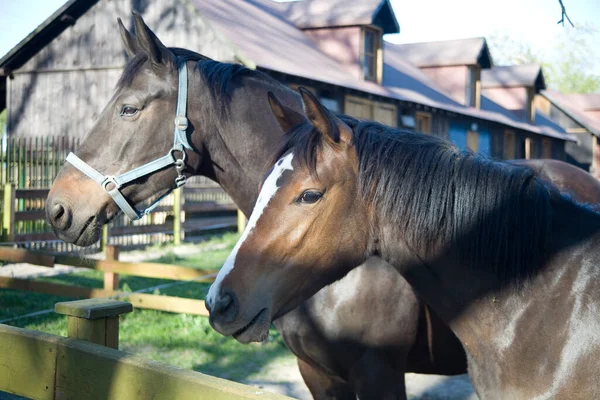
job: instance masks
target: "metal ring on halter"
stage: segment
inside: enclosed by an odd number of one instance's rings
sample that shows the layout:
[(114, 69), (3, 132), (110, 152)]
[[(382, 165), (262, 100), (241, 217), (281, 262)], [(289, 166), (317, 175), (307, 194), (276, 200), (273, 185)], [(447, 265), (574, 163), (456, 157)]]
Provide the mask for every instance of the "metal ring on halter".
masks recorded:
[[(173, 162), (176, 163), (181, 160), (184, 164), (185, 163), (187, 156), (187, 155), (183, 146), (181, 143), (178, 147), (174, 147), (170, 150), (170, 154), (173, 159)], [(180, 152), (181, 154), (181, 158), (176, 157), (175, 152)]]
[(120, 189), (121, 185), (116, 181), (116, 177), (114, 176), (106, 176), (104, 180), (101, 184), (102, 188), (107, 192), (110, 192), (109, 188), (108, 190), (107, 188), (108, 184), (112, 183), (113, 184), (115, 185), (115, 188), (111, 189), (112, 190), (116, 189)]

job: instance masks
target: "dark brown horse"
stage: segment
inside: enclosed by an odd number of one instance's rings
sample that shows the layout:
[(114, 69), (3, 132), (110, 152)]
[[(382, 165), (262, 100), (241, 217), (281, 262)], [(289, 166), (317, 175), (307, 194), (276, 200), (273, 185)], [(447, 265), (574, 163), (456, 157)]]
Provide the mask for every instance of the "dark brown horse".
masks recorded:
[[(186, 59), (189, 72), (188, 120), (187, 137), (192, 149), (186, 149), (186, 175), (204, 175), (220, 183), (242, 211), (249, 215), (256, 201), (266, 162), (272, 155), (283, 132), (268, 109), (267, 92), (272, 91), (289, 106), (286, 118), (301, 123), (302, 104), (298, 95), (264, 74), (235, 65), (219, 63), (188, 51), (165, 48), (138, 16), (135, 16), (137, 38), (121, 27), (125, 47), (130, 57), (113, 97), (77, 152), (77, 157), (104, 175), (118, 176), (166, 154), (173, 146), (173, 125), (178, 93), (177, 59)], [(404, 397), (404, 372), (454, 374), (466, 372), (466, 360), (462, 347), (450, 330), (419, 301), (406, 281), (389, 266), (374, 258), (343, 279), (321, 291), (300, 306), (275, 322), (289, 348), (297, 355), (301, 372), (314, 398), (354, 398), (358, 392), (362, 398)], [(59, 237), (66, 241), (85, 246), (98, 241), (101, 226), (115, 216), (120, 210), (112, 199), (96, 182), (68, 163), (56, 179), (47, 202), (48, 217)], [(179, 173), (174, 166), (165, 168), (124, 185), (120, 190), (133, 205), (171, 190)], [(371, 303), (383, 287), (397, 300), (376, 302), (377, 313), (361, 305)], [(549, 161), (545, 168), (563, 165)], [(579, 182), (586, 173), (578, 169)], [(382, 314), (395, 315), (394, 322)]]
[[(600, 397), (600, 215), (588, 207), (575, 203), (552, 185), (539, 179), (532, 169), (491, 160), (460, 150), (439, 138), (332, 115), (309, 91), (301, 89), (308, 122), (297, 125), (286, 135), (264, 183), (246, 229), (219, 274), (206, 299), (212, 326), (225, 335), (234, 335), (248, 341), (263, 340), (269, 324), (330, 283), (339, 279), (368, 257), (377, 254), (393, 266), (452, 329), (466, 349), (471, 380), (481, 398), (591, 399)], [(366, 304), (375, 315), (379, 301), (397, 301), (383, 289)], [(274, 101), (275, 115), (282, 115), (282, 106)]]

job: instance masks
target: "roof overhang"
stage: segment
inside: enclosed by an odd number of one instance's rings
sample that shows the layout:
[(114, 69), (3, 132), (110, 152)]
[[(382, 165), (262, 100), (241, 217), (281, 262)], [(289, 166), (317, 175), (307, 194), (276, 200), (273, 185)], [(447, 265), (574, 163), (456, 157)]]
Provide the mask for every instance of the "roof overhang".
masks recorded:
[(5, 55), (0, 60), (0, 76), (6, 76), (23, 65), (43, 48), (47, 45), (65, 30), (76, 22), (75, 21), (99, 1), (97, 0), (70, 0), (61, 7)]

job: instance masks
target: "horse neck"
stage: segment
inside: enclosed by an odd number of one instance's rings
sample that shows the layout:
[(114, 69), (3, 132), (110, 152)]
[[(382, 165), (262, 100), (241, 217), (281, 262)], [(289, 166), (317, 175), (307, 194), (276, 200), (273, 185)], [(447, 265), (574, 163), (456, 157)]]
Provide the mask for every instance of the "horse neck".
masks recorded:
[[(227, 112), (219, 116), (220, 105), (212, 105), (212, 98), (206, 94), (197, 100), (197, 108), (192, 103), (189, 108), (193, 111), (192, 122), (202, 133), (192, 140), (202, 152), (203, 164), (196, 174), (209, 177), (218, 183), (245, 214), (249, 216), (257, 199), (259, 186), (264, 175), (266, 163), (271, 157), (283, 132), (270, 110), (267, 93), (271, 91), (289, 106), (295, 108), (298, 112), (302, 112), (300, 97), (284, 86), (275, 82), (262, 82), (257, 79), (242, 78), (244, 83), (233, 92)], [(192, 85), (196, 85), (198, 92), (204, 91), (202, 79), (197, 75), (193, 80)]]
[[(526, 387), (527, 383), (504, 376), (500, 372), (519, 361), (528, 365), (550, 365), (552, 354), (541, 351), (540, 344), (552, 340), (563, 344), (567, 339), (570, 331), (552, 328), (569, 326), (573, 317), (585, 316), (587, 324), (600, 327), (595, 316), (587, 315), (586, 307), (594, 311), (600, 303), (600, 214), (579, 206), (556, 193), (551, 195), (551, 221), (545, 261), (528, 280), (501, 286), (485, 271), (466, 267), (458, 261), (434, 250), (428, 255), (415, 253), (399, 240), (397, 232), (385, 226), (380, 230), (388, 235), (381, 238), (382, 257), (398, 270), (416, 291), (450, 327), (463, 344), (469, 358), (469, 369), (477, 375), (484, 370), (487, 375), (480, 377), (483, 385), (489, 387), (508, 385)], [(538, 390), (537, 376), (524, 374), (523, 380), (531, 379), (532, 388)], [(523, 349), (538, 349), (535, 351), (523, 351)]]

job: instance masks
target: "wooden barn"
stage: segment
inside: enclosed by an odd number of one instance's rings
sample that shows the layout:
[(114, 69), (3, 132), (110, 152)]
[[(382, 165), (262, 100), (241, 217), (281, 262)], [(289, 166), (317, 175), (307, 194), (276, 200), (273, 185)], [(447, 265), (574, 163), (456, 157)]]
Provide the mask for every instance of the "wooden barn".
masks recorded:
[(131, 10), (137, 10), (166, 45), (188, 48), (220, 61), (235, 62), (264, 71), (290, 86), (303, 85), (313, 90), (329, 108), (355, 116), (450, 138), (459, 146), (488, 154), (496, 158), (524, 158), (547, 157), (565, 159), (565, 142), (575, 140), (558, 125), (542, 125), (506, 109), (483, 91), (481, 77), (493, 65), (485, 40), (481, 38), (454, 41), (405, 45), (394, 45), (383, 41), (383, 34), (399, 32), (399, 25), (388, 0), (309, 0), (280, 3), (269, 0), (228, 1), (216, 0), (173, 0), (169, 2), (146, 0), (70, 0), (0, 60), (0, 108), (8, 108), (7, 132), (10, 137), (51, 136), (84, 137), (111, 95), (126, 60), (116, 25), (116, 18), (120, 16), (131, 29)]

